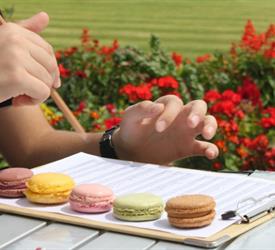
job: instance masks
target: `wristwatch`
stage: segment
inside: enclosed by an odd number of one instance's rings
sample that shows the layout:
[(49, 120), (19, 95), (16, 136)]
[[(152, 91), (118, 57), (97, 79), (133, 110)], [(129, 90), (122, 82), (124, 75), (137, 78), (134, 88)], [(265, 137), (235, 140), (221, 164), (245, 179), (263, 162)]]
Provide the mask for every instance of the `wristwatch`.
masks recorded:
[(117, 155), (115, 151), (114, 146), (112, 142), (112, 138), (113, 134), (118, 127), (119, 129), (119, 125), (117, 125), (113, 127), (112, 128), (105, 131), (99, 143), (100, 145), (100, 152), (101, 156), (107, 158), (118, 159)]

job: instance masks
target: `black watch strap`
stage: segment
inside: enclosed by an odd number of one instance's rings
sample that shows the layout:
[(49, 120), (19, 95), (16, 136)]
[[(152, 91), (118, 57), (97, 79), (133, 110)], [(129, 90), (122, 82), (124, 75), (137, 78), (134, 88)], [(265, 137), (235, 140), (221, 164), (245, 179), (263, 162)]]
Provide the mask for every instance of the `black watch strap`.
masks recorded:
[(114, 146), (112, 142), (112, 138), (114, 131), (120, 126), (119, 125), (112, 127), (112, 128), (105, 131), (99, 143), (100, 145), (100, 153), (102, 157), (109, 158), (118, 159), (117, 155), (115, 151)]
[(7, 107), (7, 106), (11, 106), (12, 104), (12, 99), (9, 99), (5, 101), (0, 103), (0, 108)]

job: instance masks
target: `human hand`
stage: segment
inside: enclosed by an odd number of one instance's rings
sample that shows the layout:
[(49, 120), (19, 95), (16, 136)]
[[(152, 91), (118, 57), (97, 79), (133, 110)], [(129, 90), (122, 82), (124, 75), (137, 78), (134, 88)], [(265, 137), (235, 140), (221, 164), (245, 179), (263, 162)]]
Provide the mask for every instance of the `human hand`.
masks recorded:
[(18, 24), (12, 23), (6, 23), (0, 26), (0, 103), (13, 97), (13, 105), (17, 106), (22, 105), (37, 104), (47, 99), (50, 94), (51, 88), (58, 88), (60, 85), (60, 80), (58, 67), (52, 47), (38, 35), (35, 33), (42, 31), (48, 25), (49, 19), (48, 15), (44, 11), (26, 20), (22, 21)]
[(150, 162), (160, 164), (166, 164), (178, 159), (193, 156), (205, 156), (210, 159), (212, 159), (218, 156), (218, 150), (217, 146), (209, 142), (197, 140), (197, 136), (200, 135), (205, 139), (209, 140), (214, 136), (217, 128), (217, 124), (214, 117), (206, 114), (207, 110), (207, 106), (205, 102), (201, 100), (196, 100), (183, 105), (182, 101), (177, 96), (167, 95), (160, 98), (154, 102), (148, 101), (144, 101), (129, 107), (125, 111), (119, 130), (116, 131), (113, 138), (116, 151), (120, 159), (130, 160), (142, 162)]

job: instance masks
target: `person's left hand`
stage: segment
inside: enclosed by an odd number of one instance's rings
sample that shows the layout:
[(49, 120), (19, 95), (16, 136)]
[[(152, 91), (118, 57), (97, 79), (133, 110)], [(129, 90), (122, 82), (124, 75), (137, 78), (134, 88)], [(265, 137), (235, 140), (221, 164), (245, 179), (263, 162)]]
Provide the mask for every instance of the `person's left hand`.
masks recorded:
[(207, 106), (205, 102), (201, 100), (196, 100), (183, 105), (182, 101), (177, 97), (172, 95), (165, 95), (154, 102), (148, 101), (144, 101), (129, 107), (125, 111), (120, 127), (114, 134), (113, 141), (117, 154), (120, 159), (142, 162), (148, 162), (160, 164), (167, 164), (175, 160), (192, 156), (205, 156), (210, 159), (212, 159), (218, 156), (218, 150), (217, 146), (209, 142), (197, 140), (197, 136), (200, 135), (207, 140), (211, 139), (215, 134), (217, 127), (217, 123), (214, 117), (207, 114)]

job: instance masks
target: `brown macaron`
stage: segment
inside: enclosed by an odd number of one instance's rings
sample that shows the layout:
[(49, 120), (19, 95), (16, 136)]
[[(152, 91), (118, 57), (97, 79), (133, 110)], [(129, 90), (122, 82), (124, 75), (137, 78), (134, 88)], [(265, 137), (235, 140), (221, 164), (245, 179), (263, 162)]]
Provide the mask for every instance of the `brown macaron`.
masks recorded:
[(180, 228), (197, 228), (209, 225), (213, 220), (215, 216), (215, 208), (216, 204), (214, 200), (211, 196), (205, 195), (196, 194), (192, 195), (184, 195), (171, 198), (167, 201), (165, 209), (168, 214), (169, 223), (173, 226)]

